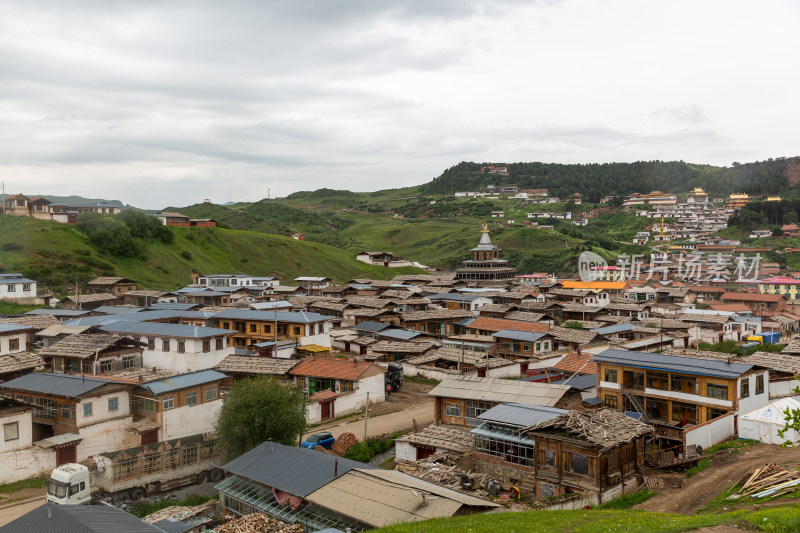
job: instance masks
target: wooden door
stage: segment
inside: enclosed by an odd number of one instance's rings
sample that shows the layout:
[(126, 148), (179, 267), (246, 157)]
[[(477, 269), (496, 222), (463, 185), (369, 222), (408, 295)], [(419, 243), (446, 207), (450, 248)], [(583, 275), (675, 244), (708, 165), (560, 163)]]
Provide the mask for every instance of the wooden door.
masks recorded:
[(56, 467), (67, 463), (73, 463), (77, 462), (77, 442), (76, 444), (56, 449)]
[(158, 429), (154, 430), (148, 431), (141, 434), (141, 445), (143, 446), (149, 444), (158, 443)]
[(332, 418), (331, 407), (332, 406), (331, 402), (326, 402), (321, 404), (321, 420), (324, 421), (328, 420)]

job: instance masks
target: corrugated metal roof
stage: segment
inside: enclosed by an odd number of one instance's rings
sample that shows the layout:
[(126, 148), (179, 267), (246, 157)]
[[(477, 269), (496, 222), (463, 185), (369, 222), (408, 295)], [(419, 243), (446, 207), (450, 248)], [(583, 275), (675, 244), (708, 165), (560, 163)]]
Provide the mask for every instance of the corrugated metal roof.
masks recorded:
[(725, 378), (735, 378), (751, 369), (753, 365), (741, 363), (733, 363), (729, 364), (725, 361), (677, 356), (634, 351), (627, 351), (612, 349), (608, 349), (593, 357), (594, 362), (617, 364), (621, 365), (662, 370), (669, 370), (682, 373), (706, 375)]
[(43, 504), (13, 521), (0, 528), (5, 533), (38, 533), (59, 532), (82, 533), (163, 533), (162, 530), (114, 506), (108, 505), (53, 505)]
[[(296, 496), (305, 497), (354, 468), (369, 469), (378, 468), (366, 464), (300, 447), (287, 446), (270, 441), (266, 441), (221, 467), (225, 471)], [(338, 475), (334, 476), (336, 470)]]
[(169, 517), (151, 524), (166, 533), (187, 533), (193, 530), (194, 526), (192, 525), (172, 517)]
[(92, 391), (105, 385), (119, 383), (96, 378), (61, 374), (37, 373), (30, 373), (0, 385), (0, 389), (10, 389), (75, 398)]
[(8, 332), (22, 331), (30, 329), (35, 329), (30, 326), (23, 325), (19, 324), (0, 323), (0, 334)]
[(53, 309), (55, 308), (44, 308), (40, 309), (34, 309), (24, 314), (29, 315), (42, 315), (65, 316), (70, 316), (77, 317), (86, 315), (91, 313), (91, 311), (83, 310)]
[(517, 331), (518, 330), (505, 329), (491, 335), (492, 337), (530, 342), (536, 341), (547, 335), (545, 332)]
[(235, 333), (233, 330), (177, 324), (122, 321), (117, 321), (101, 326), (100, 330), (108, 332), (132, 334), (176, 337), (185, 338), (202, 338)]
[(140, 307), (118, 306), (108, 305), (106, 306), (100, 306), (94, 309), (94, 311), (108, 315), (116, 315), (121, 314), (132, 313), (142, 311), (146, 308)]
[(336, 319), (336, 317), (311, 312), (293, 311), (283, 311), (263, 310), (230, 309), (217, 313), (213, 318), (221, 319), (260, 320), (265, 320), (269, 321), (276, 320), (284, 322), (307, 323)]
[(432, 396), (450, 398), (459, 398), (504, 403), (518, 403), (528, 405), (554, 406), (570, 388), (569, 386), (519, 381), (513, 381), (497, 378), (482, 378), (474, 376), (460, 376), (440, 382), (428, 395)]
[(394, 329), (383, 330), (378, 332), (377, 335), (382, 338), (384, 337), (389, 338), (400, 340), (409, 340), (419, 336), (427, 335), (423, 332), (413, 331), (401, 329)]
[(627, 331), (631, 331), (637, 327), (633, 324), (629, 323), (619, 323), (594, 329), (593, 331), (599, 334), (604, 335), (623, 332)]
[(356, 331), (364, 331), (375, 332), (383, 330), (392, 327), (388, 324), (371, 321), (365, 321), (355, 325), (353, 328)]
[(505, 424), (521, 427), (525, 427), (554, 418), (567, 412), (566, 410), (551, 407), (539, 406), (525, 405), (513, 403), (502, 403), (480, 414), (477, 418), (483, 421)]
[(179, 310), (187, 310), (195, 308), (200, 307), (200, 304), (188, 303), (161, 302), (158, 302), (149, 306), (148, 310), (162, 310), (166, 309)]
[(214, 370), (204, 370), (187, 374), (179, 375), (160, 380), (149, 382), (138, 386), (149, 391), (156, 395), (217, 381), (228, 376)]
[(597, 385), (597, 375), (589, 374), (584, 375), (579, 375), (552, 382), (553, 384), (565, 385), (582, 390), (589, 389)]

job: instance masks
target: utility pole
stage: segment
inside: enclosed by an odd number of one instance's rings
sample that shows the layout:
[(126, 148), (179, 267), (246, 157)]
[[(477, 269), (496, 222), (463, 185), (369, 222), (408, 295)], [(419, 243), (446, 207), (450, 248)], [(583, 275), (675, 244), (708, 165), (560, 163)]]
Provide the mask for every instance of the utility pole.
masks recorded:
[(365, 420), (364, 421), (364, 437), (363, 441), (367, 441), (367, 423), (368, 419), (369, 401), (369, 391), (368, 393), (367, 391), (365, 408), (364, 415)]
[(78, 276), (76, 276), (75, 281), (76, 285), (75, 286), (75, 293), (77, 301), (76, 303), (79, 310), (81, 309), (81, 305), (80, 298), (78, 280), (79, 280)]
[(6, 210), (5, 199), (6, 196), (5, 191), (6, 185), (4, 181), (0, 183), (0, 189), (2, 189), (2, 214), (6, 214)]

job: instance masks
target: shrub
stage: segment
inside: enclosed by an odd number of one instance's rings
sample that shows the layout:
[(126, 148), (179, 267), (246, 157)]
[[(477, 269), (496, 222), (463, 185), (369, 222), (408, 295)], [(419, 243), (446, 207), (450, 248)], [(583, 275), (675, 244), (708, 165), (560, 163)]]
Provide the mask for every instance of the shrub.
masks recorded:
[(18, 251), (23, 249), (23, 246), (20, 244), (12, 242), (6, 242), (8, 243), (3, 243), (0, 247), (3, 251)]
[(180, 255), (184, 258), (188, 260), (191, 260), (193, 256), (191, 251), (187, 250), (183, 250)]

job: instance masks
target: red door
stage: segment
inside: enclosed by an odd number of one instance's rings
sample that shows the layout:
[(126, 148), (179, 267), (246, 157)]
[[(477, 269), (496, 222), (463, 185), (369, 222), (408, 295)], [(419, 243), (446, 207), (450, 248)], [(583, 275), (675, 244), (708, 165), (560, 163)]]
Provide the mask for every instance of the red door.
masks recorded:
[(486, 377), (486, 369), (483, 367), (477, 369), (477, 376), (480, 377)]
[(321, 420), (324, 421), (328, 420), (332, 418), (332, 402), (326, 402), (321, 404)]
[(68, 463), (73, 463), (77, 462), (77, 443), (63, 447), (57, 448), (56, 453), (56, 460), (57, 466)]
[(148, 431), (141, 434), (141, 445), (143, 446), (149, 444), (158, 443), (158, 429), (153, 429), (155, 430)]

